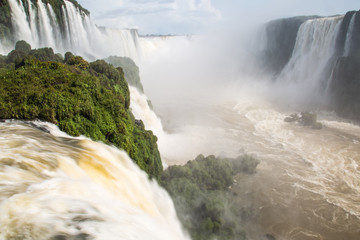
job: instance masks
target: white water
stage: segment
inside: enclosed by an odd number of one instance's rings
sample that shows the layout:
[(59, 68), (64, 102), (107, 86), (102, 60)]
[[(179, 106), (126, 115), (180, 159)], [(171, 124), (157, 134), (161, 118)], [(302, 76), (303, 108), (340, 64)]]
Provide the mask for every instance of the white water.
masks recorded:
[[(6, 54), (13, 49), (17, 40), (26, 40), (33, 48), (50, 47), (56, 52), (64, 53), (69, 50), (75, 54), (83, 56), (87, 59), (91, 60), (105, 58), (112, 55), (131, 57), (135, 62), (139, 62), (138, 41), (137, 31), (125, 29), (118, 29), (98, 28), (92, 21), (89, 16), (82, 12), (70, 2), (65, 0), (63, 9), (65, 32), (61, 34), (60, 25), (56, 19), (54, 11), (49, 4), (45, 5), (42, 1), (37, 1), (37, 8), (29, 1), (30, 10), (29, 15), (30, 22), (28, 22), (24, 7), (21, 1), (9, 0), (14, 30), (15, 28), (15, 42), (10, 46), (2, 44), (0, 48), (2, 54)], [(39, 24), (36, 24), (36, 18), (39, 18)]]
[(290, 99), (294, 97), (297, 102), (301, 99), (317, 99), (317, 101), (321, 101), (324, 91), (327, 87), (329, 78), (328, 73), (328, 66), (335, 52), (336, 39), (343, 17), (342, 15), (337, 17), (321, 18), (307, 21), (301, 25), (298, 32), (294, 49), (291, 58), (280, 74), (277, 80), (278, 84), (285, 88), (284, 94)]
[(355, 25), (355, 21), (356, 15), (358, 13), (354, 13), (351, 19), (349, 24), (345, 43), (343, 56), (349, 56), (350, 52), (351, 46), (352, 37)]
[(0, 239), (50, 239), (60, 235), (68, 239), (157, 239), (189, 239), (183, 232), (177, 219), (173, 204), (167, 193), (154, 182), (150, 181), (145, 173), (140, 170), (124, 152), (115, 148), (83, 138), (72, 138), (61, 132), (52, 125), (45, 123), (34, 123), (50, 130), (52, 134), (43, 132), (27, 124), (12, 121), (0, 124), (0, 150), (1, 154), (0, 163)]

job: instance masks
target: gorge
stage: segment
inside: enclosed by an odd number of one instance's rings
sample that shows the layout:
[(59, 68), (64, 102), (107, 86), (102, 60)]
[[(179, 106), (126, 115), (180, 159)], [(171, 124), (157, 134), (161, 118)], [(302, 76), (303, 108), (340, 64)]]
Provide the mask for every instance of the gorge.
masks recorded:
[[(232, 38), (232, 34), (221, 36), (139, 36), (136, 30), (99, 27), (92, 22), (88, 11), (74, 1), (52, 0), (0, 0), (0, 7), (0, 80), (0, 118), (7, 119), (0, 122), (0, 239), (191, 239), (252, 239), (256, 240), (357, 239), (360, 233), (359, 181), (360, 147), (359, 106), (360, 74), (358, 67), (360, 63), (360, 14), (355, 11), (331, 17), (307, 16), (279, 19), (265, 23), (256, 34), (242, 34), (252, 40)], [(194, 197), (192, 203), (203, 216), (187, 221), (188, 208), (182, 216), (180, 210), (182, 182), (193, 182), (198, 171), (206, 176), (206, 168), (199, 165), (202, 160), (214, 180), (218, 162), (226, 170), (222, 177), (227, 177), (224, 196), (216, 191), (207, 195), (189, 183), (183, 191)], [(238, 156), (248, 156), (256, 160), (254, 173), (229, 174), (228, 165), (220, 159), (244, 159)], [(301, 112), (313, 112), (323, 127), (319, 130), (283, 120), (290, 115)], [(32, 45), (26, 54), (20, 44), (15, 45), (21, 39)], [(173, 199), (156, 181), (176, 188), (169, 190)], [(201, 231), (213, 231), (197, 235), (194, 220)], [(198, 185), (206, 189), (210, 179)], [(206, 214), (198, 209), (213, 209)], [(209, 203), (201, 202), (209, 197)]]

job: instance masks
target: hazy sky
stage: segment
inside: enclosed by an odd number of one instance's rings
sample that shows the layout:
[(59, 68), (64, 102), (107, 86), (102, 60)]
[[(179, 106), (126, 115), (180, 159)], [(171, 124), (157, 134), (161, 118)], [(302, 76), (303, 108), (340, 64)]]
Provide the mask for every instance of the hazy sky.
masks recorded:
[(104, 26), (120, 28), (137, 28), (141, 34), (185, 34), (198, 33), (203, 29), (216, 24), (226, 23), (227, 24), (240, 22), (253, 21), (260, 19), (264, 21), (275, 18), (302, 15), (328, 15), (343, 14), (350, 10), (356, 10), (360, 8), (360, 0), (100, 0), (77, 0), (82, 6), (90, 10), (92, 18), (96, 24)]

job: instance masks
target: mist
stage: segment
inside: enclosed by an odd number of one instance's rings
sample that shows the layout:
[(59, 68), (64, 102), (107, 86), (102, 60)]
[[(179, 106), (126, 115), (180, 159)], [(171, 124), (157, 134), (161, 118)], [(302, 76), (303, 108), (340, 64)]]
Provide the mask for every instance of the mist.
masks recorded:
[[(140, 65), (140, 72), (146, 95), (152, 101), (155, 111), (161, 120), (164, 134), (160, 135), (158, 143), (164, 160), (168, 165), (183, 164), (200, 154), (233, 157), (244, 153), (256, 155), (261, 161), (254, 176), (247, 178), (236, 178), (241, 184), (232, 187), (240, 196), (238, 201), (249, 204), (253, 214), (246, 228), (250, 239), (270, 239), (274, 236), (278, 239), (342, 239), (346, 235), (350, 239), (357, 239), (358, 233), (353, 226), (359, 226), (359, 207), (353, 204), (359, 190), (357, 185), (358, 179), (356, 175), (359, 158), (359, 127), (348, 120), (338, 117), (332, 109), (333, 74), (337, 59), (349, 55), (349, 44), (339, 45), (338, 36), (342, 33), (348, 40), (353, 26), (342, 32), (344, 15), (332, 17), (305, 17), (268, 21), (268, 15), (263, 15), (264, 22), (248, 13), (236, 22), (217, 25), (200, 35), (141, 38), (143, 60)], [(291, 123), (283, 122), (286, 117), (298, 112), (313, 112), (321, 126), (322, 130), (316, 130), (299, 122)], [(293, 36), (285, 35), (292, 30)]]

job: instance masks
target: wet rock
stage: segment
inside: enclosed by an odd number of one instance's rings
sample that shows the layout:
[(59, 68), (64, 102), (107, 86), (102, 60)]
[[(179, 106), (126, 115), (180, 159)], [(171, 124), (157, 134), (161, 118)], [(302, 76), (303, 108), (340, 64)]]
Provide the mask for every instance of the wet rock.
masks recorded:
[(285, 122), (294, 122), (300, 125), (304, 126), (308, 126), (313, 128), (314, 129), (322, 129), (322, 124), (319, 122), (317, 122), (317, 116), (315, 113), (309, 112), (302, 112), (299, 114), (295, 114), (297, 113), (292, 114), (284, 119)]

